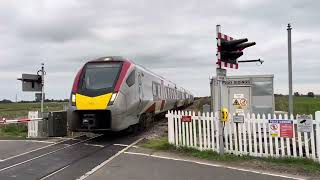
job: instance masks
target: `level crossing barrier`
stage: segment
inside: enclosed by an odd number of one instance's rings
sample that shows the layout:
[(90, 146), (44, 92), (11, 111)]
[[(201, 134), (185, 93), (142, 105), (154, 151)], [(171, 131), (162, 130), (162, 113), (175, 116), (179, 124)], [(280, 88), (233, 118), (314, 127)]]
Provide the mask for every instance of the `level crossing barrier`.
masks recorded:
[(0, 121), (0, 124), (12, 124), (21, 123), (25, 123), (33, 121), (41, 121), (44, 119), (42, 118), (32, 118), (34, 119), (26, 118), (11, 119), (7, 120), (6, 118), (2, 118)]
[[(290, 118), (286, 115), (262, 115), (248, 114), (244, 116), (244, 123), (236, 123), (232, 121), (232, 116), (224, 125), (224, 130), (223, 135), (225, 152), (238, 155), (247, 155), (259, 157), (283, 157), (306, 158), (312, 159), (320, 162), (320, 111), (318, 111), (315, 118), (312, 122), (312, 132), (299, 132), (297, 129), (297, 121), (292, 115)], [(168, 119), (168, 142), (178, 147), (186, 147), (198, 149), (199, 151), (208, 150), (219, 152), (219, 122), (218, 113), (205, 113), (186, 111), (169, 111), (166, 115)], [(270, 124), (270, 120), (289, 120), (292, 124), (291, 128), (293, 129), (288, 137), (277, 136), (275, 137), (271, 135)]]
[(0, 118), (0, 126), (1, 124), (5, 125), (10, 124), (27, 123), (28, 127), (28, 136), (26, 137), (33, 138), (38, 137), (41, 135), (38, 133), (42, 131), (42, 127), (41, 124), (43, 120), (44, 119), (40, 117), (40, 113), (37, 111), (29, 111), (28, 113), (28, 117), (20, 118), (16, 119), (12, 119)]

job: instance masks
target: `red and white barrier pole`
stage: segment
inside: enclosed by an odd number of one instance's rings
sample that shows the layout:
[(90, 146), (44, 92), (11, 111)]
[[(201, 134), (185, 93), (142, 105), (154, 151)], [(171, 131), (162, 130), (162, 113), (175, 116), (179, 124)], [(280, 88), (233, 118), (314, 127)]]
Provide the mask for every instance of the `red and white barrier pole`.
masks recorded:
[(8, 120), (5, 118), (1, 118), (0, 120), (0, 124), (10, 124), (19, 123), (23, 123), (33, 121), (40, 121), (44, 119), (42, 118), (36, 118), (32, 119), (26, 118), (22, 118), (10, 120)]

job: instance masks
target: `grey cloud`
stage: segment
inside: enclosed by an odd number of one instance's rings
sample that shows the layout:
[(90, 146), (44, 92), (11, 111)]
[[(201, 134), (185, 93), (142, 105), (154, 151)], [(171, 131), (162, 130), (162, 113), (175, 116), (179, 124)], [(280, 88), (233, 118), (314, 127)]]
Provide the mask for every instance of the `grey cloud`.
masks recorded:
[[(237, 38), (247, 37), (252, 41), (256, 41), (257, 45), (245, 51), (245, 55), (240, 59), (264, 58), (265, 62), (263, 66), (257, 66), (253, 64), (240, 64), (240, 70), (228, 70), (228, 74), (232, 75), (241, 74), (275, 74), (276, 92), (286, 93), (287, 71), (287, 56), (286, 25), (291, 21), (293, 28), (293, 44), (294, 80), (296, 91), (306, 91), (310, 85), (318, 80), (320, 64), (318, 52), (320, 39), (318, 33), (320, 26), (316, 23), (320, 15), (318, 11), (319, 3), (315, 1), (271, 1), (255, 0), (239, 1), (235, 0), (227, 1), (149, 1), (127, 1), (123, 0), (93, 1), (33, 1), (28, 2), (8, 1), (0, 1), (0, 20), (6, 25), (0, 27), (0, 80), (8, 84), (6, 88), (1, 88), (0, 98), (13, 97), (13, 88), (22, 98), (33, 99), (33, 94), (21, 93), (20, 87), (15, 80), (23, 72), (33, 73), (37, 70), (41, 62), (45, 62), (48, 74), (46, 90), (48, 98), (63, 98), (68, 97), (71, 85), (75, 74), (82, 64), (88, 60), (110, 55), (121, 55), (127, 57), (169, 79), (191, 90), (197, 95), (209, 95), (208, 82), (208, 77), (215, 74), (216, 49), (215, 32), (215, 24), (222, 24), (222, 31)], [(320, 87), (315, 85), (313, 91), (320, 93)]]

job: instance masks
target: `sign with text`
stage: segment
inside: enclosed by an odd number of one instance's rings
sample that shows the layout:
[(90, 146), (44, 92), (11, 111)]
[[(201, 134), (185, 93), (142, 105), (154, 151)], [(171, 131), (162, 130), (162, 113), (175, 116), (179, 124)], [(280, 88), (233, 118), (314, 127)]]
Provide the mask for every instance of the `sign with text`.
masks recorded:
[(233, 122), (236, 123), (244, 123), (244, 116), (242, 115), (235, 115), (237, 116), (233, 116)]
[(233, 97), (235, 99), (239, 99), (244, 98), (244, 94), (234, 94)]
[(291, 120), (269, 120), (269, 132), (272, 137), (279, 137), (292, 138), (293, 136), (293, 121)]
[(312, 132), (313, 128), (313, 121), (311, 115), (298, 115), (297, 118), (297, 130), (300, 132)]
[(222, 81), (226, 81), (226, 69), (221, 69), (217, 68), (217, 80)]
[(191, 122), (192, 121), (192, 117), (190, 116), (182, 116), (181, 121), (184, 122)]
[(251, 80), (226, 80), (228, 81), (224, 81), (223, 84), (226, 85), (251, 85), (252, 84)]
[[(36, 102), (40, 102), (42, 99), (42, 93), (35, 93), (35, 100)], [(45, 93), (44, 95), (44, 100), (45, 98)]]

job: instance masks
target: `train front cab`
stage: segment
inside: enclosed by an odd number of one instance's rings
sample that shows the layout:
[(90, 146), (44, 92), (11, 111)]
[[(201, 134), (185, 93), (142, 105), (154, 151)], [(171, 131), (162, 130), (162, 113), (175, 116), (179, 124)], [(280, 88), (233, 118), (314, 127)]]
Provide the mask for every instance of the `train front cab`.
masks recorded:
[(119, 117), (126, 109), (125, 101), (124, 97), (120, 91), (120, 87), (126, 73), (130, 65), (130, 62), (122, 61), (94, 61), (85, 64), (83, 68), (78, 73), (75, 78), (70, 99), (70, 104), (68, 114), (69, 129), (72, 131), (81, 131), (79, 132), (89, 131), (98, 133), (112, 130), (114, 117)]

